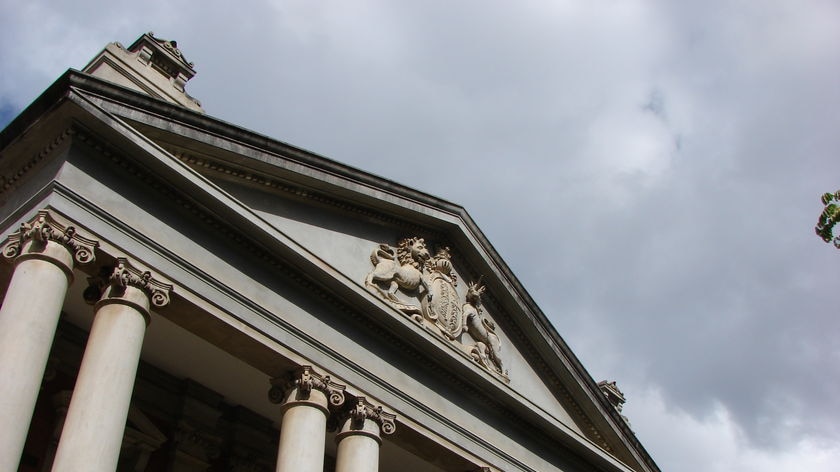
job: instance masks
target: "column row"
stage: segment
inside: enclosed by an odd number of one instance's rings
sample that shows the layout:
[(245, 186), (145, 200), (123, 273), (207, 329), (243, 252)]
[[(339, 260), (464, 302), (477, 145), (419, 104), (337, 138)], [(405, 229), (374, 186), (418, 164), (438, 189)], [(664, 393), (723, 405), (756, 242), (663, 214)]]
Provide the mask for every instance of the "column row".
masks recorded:
[(378, 472), (381, 435), (394, 433), (395, 427), (395, 415), (384, 411), (381, 406), (374, 406), (363, 397), (355, 397), (354, 401), (345, 401), (344, 386), (331, 381), (329, 376), (322, 376), (313, 372), (310, 366), (303, 366), (289, 376), (281, 379), (273, 379), (269, 397), (272, 402), (282, 404), (281, 431), (276, 472), (323, 472), (326, 433), (329, 422), (338, 430), (337, 443), (336, 472)]
[[(18, 467), (61, 311), (76, 265), (93, 263), (98, 242), (79, 236), (73, 227), (65, 227), (53, 220), (47, 211), (40, 211), (32, 223), (24, 223), (3, 248), (3, 256), (14, 263), (14, 270), (0, 312), (0, 395), (0, 472), (15, 472)], [(171, 286), (156, 281), (150, 273), (137, 270), (124, 258), (118, 258), (116, 266), (106, 271), (104, 277), (89, 279), (94, 283), (85, 293), (85, 299), (95, 305), (94, 320), (53, 463), (53, 471), (73, 471), (110, 472), (116, 469), (143, 339), (151, 306), (161, 307), (168, 303)]]
[[(150, 272), (140, 272), (126, 258), (118, 258), (115, 264), (91, 279), (83, 298), (94, 306), (94, 319), (53, 461), (52, 472), (113, 472), (117, 466), (143, 341), (150, 318), (150, 308), (167, 306), (172, 286), (157, 281)], [(66, 227), (55, 221), (47, 211), (41, 211), (32, 222), (23, 224), (9, 239), (3, 250), (4, 257), (14, 263), (14, 269), (0, 312), (0, 472), (16, 472), (18, 468), (61, 311), (77, 265), (94, 263), (97, 242), (80, 236), (72, 226)], [(304, 366), (286, 378), (273, 380), (269, 399), (282, 405), (281, 433), (276, 471), (319, 472), (323, 470), (328, 422), (338, 431), (336, 472), (374, 472), (378, 470), (381, 435), (394, 432), (396, 416), (358, 396), (346, 402), (344, 387)]]

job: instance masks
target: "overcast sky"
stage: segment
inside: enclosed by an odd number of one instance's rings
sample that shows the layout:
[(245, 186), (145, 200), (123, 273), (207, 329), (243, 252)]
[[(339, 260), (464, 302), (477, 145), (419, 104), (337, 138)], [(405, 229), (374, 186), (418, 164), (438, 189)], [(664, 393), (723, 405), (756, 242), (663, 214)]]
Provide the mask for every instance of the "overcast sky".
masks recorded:
[(187, 87), (209, 114), (463, 205), (495, 246), (596, 380), (616, 379), (628, 398), (625, 411), (640, 439), (663, 470), (684, 472), (779, 471), (836, 471), (840, 458), (840, 321), (837, 304), (840, 252), (813, 234), (823, 192), (840, 189), (840, 3), (833, 1), (446, 1), (243, 1), (165, 2), (0, 0), (0, 127), (69, 67), (80, 69), (111, 40), (128, 45), (147, 30), (175, 41), (199, 73)]

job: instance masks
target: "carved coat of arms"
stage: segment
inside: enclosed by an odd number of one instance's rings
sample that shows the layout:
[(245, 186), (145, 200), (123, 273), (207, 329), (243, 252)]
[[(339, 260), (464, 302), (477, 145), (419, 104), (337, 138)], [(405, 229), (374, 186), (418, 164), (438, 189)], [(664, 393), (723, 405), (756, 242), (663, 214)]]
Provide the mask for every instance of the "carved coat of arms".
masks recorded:
[(448, 248), (443, 248), (427, 263), (428, 291), (428, 296), (422, 299), (424, 316), (435, 324), (445, 336), (451, 339), (457, 339), (464, 327), (462, 305), (456, 289), (457, 279), (453, 272)]
[[(452, 263), (449, 247), (440, 248), (432, 258), (423, 238), (414, 237), (401, 240), (396, 247), (382, 243), (371, 253), (371, 262), (374, 267), (365, 279), (365, 284), (370, 290), (418, 323), (460, 347), (462, 351), (486, 369), (506, 382), (508, 381), (507, 371), (503, 369), (501, 355), (501, 344), (492, 321), (484, 316), (480, 298), (485, 289), (480, 283), (469, 283), (463, 301), (457, 290), (458, 282)], [(472, 344), (461, 339), (465, 333), (472, 339)]]
[[(371, 262), (375, 266), (365, 279), (365, 285), (406, 313), (420, 313), (419, 307), (403, 303), (397, 296), (397, 291), (401, 289), (409, 293), (417, 292), (422, 287), (427, 290), (427, 282), (423, 275), (424, 266), (430, 255), (422, 238), (405, 238), (395, 247), (382, 243), (371, 255)], [(383, 289), (382, 284), (387, 284), (387, 289)]]

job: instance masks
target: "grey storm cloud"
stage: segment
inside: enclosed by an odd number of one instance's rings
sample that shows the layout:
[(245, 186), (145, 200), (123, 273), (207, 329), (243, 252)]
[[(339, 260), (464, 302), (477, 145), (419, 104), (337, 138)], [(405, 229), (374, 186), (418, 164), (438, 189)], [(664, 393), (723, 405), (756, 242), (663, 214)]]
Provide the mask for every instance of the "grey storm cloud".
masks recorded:
[[(78, 2), (71, 5), (4, 1), (0, 30), (0, 110), (20, 110), (67, 67), (79, 68), (109, 41), (131, 42), (147, 29), (176, 40), (200, 73), (187, 87), (210, 114), (464, 205), (596, 379), (616, 379), (629, 398), (626, 411), (641, 439), (663, 470), (755, 470), (807, 463), (811, 470), (830, 470), (840, 457), (840, 399), (835, 392), (840, 378), (840, 324), (835, 297), (840, 271), (840, 254), (813, 235), (821, 193), (840, 189), (840, 86), (840, 7), (831, 2), (656, 2), (443, 2), (247, 2), (235, 8), (222, 1), (186, 5)], [(684, 432), (725, 426), (736, 429), (740, 449), (713, 459), (696, 448), (726, 447), (727, 433), (691, 436)], [(651, 408), (654, 396), (664, 407)]]

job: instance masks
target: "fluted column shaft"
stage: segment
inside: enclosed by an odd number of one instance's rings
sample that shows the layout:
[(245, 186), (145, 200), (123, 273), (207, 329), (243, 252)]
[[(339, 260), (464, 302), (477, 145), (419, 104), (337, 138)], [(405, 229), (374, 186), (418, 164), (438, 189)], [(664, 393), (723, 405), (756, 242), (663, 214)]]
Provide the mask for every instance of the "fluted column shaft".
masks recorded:
[(343, 391), (344, 386), (331, 382), (329, 377), (323, 377), (312, 372), (310, 367), (304, 366), (292, 376), (281, 381), (273, 380), (274, 385), (270, 393), (271, 400), (276, 403), (282, 402), (282, 412), (281, 430), (276, 468), (276, 472), (323, 472), (327, 420), (330, 413), (329, 409), (342, 405), (344, 401)]
[(75, 254), (81, 263), (93, 260), (93, 246), (81, 246), (74, 239), (75, 230), (71, 227), (63, 230), (47, 219), (49, 215), (42, 211), (34, 224), (23, 224), (21, 230), (13, 235), (3, 251), (4, 257), (14, 260), (15, 268), (0, 311), (0, 429), (0, 472), (12, 472), (17, 470), (52, 344), (61, 310), (72, 276)]
[(392, 434), (395, 428), (394, 421), (395, 415), (384, 412), (381, 407), (376, 407), (367, 402), (364, 397), (358, 397), (355, 405), (347, 414), (336, 437), (338, 443), (336, 465), (336, 472), (377, 472), (379, 467), (379, 453), (381, 442), (381, 434)]
[(168, 302), (168, 294), (155, 287), (149, 272), (141, 274), (121, 258), (95, 308), (96, 312), (52, 468), (53, 472), (113, 472), (117, 465), (143, 340), (149, 317), (150, 303), (160, 306)]

